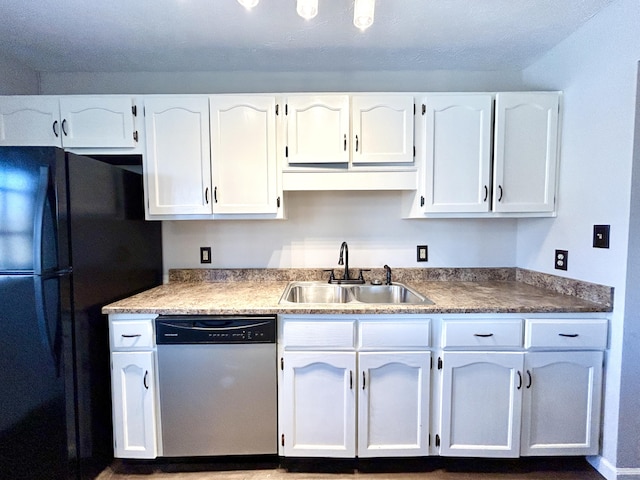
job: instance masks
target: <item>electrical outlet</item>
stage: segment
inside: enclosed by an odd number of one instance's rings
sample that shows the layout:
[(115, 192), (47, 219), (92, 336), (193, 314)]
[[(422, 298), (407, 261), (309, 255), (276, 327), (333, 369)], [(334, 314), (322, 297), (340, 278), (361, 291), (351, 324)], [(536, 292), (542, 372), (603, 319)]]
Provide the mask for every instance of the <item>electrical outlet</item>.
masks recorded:
[(200, 263), (203, 264), (212, 263), (211, 254), (211, 247), (200, 247)]
[(566, 271), (568, 267), (568, 251), (566, 250), (555, 250), (555, 269), (564, 270)]
[(593, 248), (609, 248), (610, 229), (610, 225), (594, 225), (593, 230)]
[(421, 245), (417, 246), (417, 262), (427, 262), (428, 260), (428, 246), (426, 245), (419, 246)]

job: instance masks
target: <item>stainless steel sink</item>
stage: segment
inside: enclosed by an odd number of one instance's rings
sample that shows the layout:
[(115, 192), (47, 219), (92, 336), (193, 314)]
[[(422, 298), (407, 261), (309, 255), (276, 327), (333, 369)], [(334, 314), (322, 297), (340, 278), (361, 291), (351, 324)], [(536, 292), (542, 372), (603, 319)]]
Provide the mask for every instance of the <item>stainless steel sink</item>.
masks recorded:
[(291, 282), (285, 290), (280, 300), (280, 304), (286, 303), (307, 304), (332, 304), (355, 303), (378, 304), (433, 304), (428, 298), (408, 286), (398, 283), (390, 285), (374, 285), (370, 284), (358, 285), (335, 285), (319, 281), (313, 282)]

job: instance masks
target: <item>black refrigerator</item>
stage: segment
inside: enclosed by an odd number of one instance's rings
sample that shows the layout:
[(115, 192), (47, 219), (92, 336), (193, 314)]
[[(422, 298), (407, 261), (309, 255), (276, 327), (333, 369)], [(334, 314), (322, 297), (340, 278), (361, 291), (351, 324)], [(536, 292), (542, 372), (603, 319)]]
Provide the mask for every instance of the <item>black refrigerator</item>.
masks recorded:
[(93, 478), (113, 459), (108, 324), (100, 308), (106, 304), (160, 284), (162, 277), (161, 223), (144, 221), (142, 179), (140, 174), (96, 159), (78, 156), (50, 147), (0, 147), (0, 479), (46, 479)]

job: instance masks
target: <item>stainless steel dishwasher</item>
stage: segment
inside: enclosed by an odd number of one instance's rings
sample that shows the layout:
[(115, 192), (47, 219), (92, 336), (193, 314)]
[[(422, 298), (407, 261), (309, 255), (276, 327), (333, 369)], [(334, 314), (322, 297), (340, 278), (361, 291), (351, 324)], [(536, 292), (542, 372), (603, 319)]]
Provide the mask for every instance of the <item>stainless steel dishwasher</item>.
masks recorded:
[(162, 455), (166, 457), (271, 454), (277, 454), (277, 417), (276, 316), (179, 316), (161, 316), (156, 319), (156, 336), (158, 367), (161, 430), (162, 434)]

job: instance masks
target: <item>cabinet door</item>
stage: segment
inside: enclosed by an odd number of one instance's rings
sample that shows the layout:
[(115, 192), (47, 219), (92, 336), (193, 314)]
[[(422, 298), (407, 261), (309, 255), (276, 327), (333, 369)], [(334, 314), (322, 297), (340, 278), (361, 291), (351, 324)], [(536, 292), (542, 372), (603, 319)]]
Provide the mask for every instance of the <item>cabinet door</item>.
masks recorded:
[(498, 212), (553, 212), (555, 205), (559, 104), (559, 95), (554, 92), (520, 92), (516, 93), (500, 93), (496, 94), (493, 209)]
[(440, 455), (447, 456), (492, 457), (518, 457), (519, 453), (523, 354), (508, 352), (444, 352), (443, 357)]
[(146, 138), (145, 172), (148, 202), (149, 215), (176, 214), (212, 214), (211, 172), (209, 130), (209, 109), (207, 97), (169, 97), (151, 97), (144, 99)]
[(309, 96), (303, 95), (290, 97), (286, 101), (285, 111), (287, 120), (287, 138), (286, 155), (288, 164), (308, 164), (349, 163), (349, 97), (345, 95), (323, 95)]
[(112, 352), (112, 392), (114, 432), (114, 456), (120, 458), (155, 458), (157, 454), (157, 447), (155, 418), (153, 352)]
[(490, 208), (492, 106), (492, 95), (436, 95), (425, 98), (425, 147), (426, 163), (425, 204), (423, 209), (427, 212), (487, 212)]
[(126, 96), (114, 96), (60, 96), (60, 106), (61, 128), (63, 139), (63, 146), (69, 148), (90, 147), (113, 148), (134, 148), (136, 144), (134, 132), (133, 98)]
[(58, 97), (46, 96), (6, 96), (0, 98), (0, 145), (9, 146), (61, 146), (61, 129)]
[(269, 96), (211, 96), (210, 101), (212, 172), (214, 194), (213, 213), (277, 213), (277, 183), (275, 97)]
[(283, 401), (280, 405), (280, 413), (283, 429), (281, 441), (284, 445), (284, 456), (321, 457), (355, 457), (355, 440), (356, 352), (309, 352), (307, 353), (287, 353), (284, 357), (283, 390)]
[(523, 394), (522, 455), (594, 455), (598, 453), (603, 353), (599, 351), (589, 352), (544, 352), (528, 353), (525, 358), (525, 374)]
[(430, 379), (430, 352), (394, 352), (392, 353), (360, 353), (358, 357), (359, 362), (358, 439), (358, 457), (419, 456), (428, 455)]
[(414, 141), (414, 100), (412, 96), (361, 95), (352, 97), (352, 136), (351, 147), (353, 164), (376, 164), (413, 163), (414, 159), (413, 151)]

